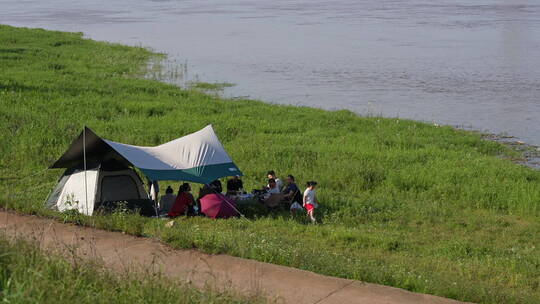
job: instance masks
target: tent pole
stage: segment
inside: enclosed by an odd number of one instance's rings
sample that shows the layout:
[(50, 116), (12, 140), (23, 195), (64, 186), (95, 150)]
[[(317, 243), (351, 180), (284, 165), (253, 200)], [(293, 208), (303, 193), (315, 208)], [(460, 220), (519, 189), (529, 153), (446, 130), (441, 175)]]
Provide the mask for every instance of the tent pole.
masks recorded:
[(87, 215), (89, 215), (88, 208), (88, 200), (87, 181), (87, 172), (86, 153), (86, 138), (85, 140), (86, 127), (84, 127), (83, 132), (83, 160), (84, 174), (85, 194), (86, 216)]

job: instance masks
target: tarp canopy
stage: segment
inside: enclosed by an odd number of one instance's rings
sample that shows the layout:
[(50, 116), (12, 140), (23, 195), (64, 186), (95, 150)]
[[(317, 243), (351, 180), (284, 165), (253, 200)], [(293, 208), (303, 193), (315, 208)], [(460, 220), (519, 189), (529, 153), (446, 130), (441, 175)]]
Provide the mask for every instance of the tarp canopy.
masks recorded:
[(131, 165), (138, 168), (151, 180), (179, 180), (207, 184), (218, 178), (243, 174), (235, 164), (225, 150), (214, 131), (213, 126), (209, 125), (194, 133), (188, 135), (154, 147), (136, 146), (115, 142), (101, 138), (89, 128), (85, 127), (83, 131), (71, 144), (67, 150), (50, 168), (69, 168), (82, 166), (86, 154), (86, 163), (101, 163), (111, 161), (115, 161), (128, 166)]

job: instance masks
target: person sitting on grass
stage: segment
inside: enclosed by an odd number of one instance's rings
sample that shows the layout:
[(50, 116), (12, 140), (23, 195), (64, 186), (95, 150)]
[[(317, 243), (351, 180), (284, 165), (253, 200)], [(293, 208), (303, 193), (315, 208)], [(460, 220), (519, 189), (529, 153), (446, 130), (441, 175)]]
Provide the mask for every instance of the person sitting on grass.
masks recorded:
[(301, 194), (299, 189), (295, 182), (295, 179), (293, 175), (288, 175), (286, 181), (286, 185), (282, 192), (284, 195), (284, 200), (286, 203), (290, 203), (289, 210), (290, 208), (291, 213), (295, 213), (297, 210), (301, 210), (303, 205), (299, 204), (302, 202), (302, 194)]
[(215, 180), (208, 184), (206, 184), (201, 188), (200, 189), (198, 199), (200, 199), (206, 195), (208, 194), (221, 193), (222, 191), (222, 186), (221, 181), (217, 180)]
[(179, 188), (178, 195), (168, 215), (170, 217), (175, 217), (183, 215), (187, 213), (189, 214), (191, 209), (193, 211), (194, 200), (193, 195), (190, 193), (191, 189), (190, 185), (187, 183), (183, 183)]
[(295, 180), (294, 176), (290, 175), (288, 175), (286, 179), (286, 184), (282, 192), (284, 194), (284, 198), (287, 199), (291, 199), (291, 201), (299, 190), (295, 182)]
[(215, 179), (210, 185), (211, 187), (215, 192), (216, 193), (222, 193), (223, 189), (222, 188), (222, 184), (220, 180), (219, 179)]
[(227, 195), (237, 195), (243, 188), (243, 183), (239, 176), (237, 175), (227, 181)]
[(303, 205), (306, 210), (307, 210), (307, 214), (312, 222), (313, 223), (315, 224), (316, 222), (315, 214), (314, 213), (316, 208), (318, 208), (318, 202), (316, 196), (315, 188), (317, 184), (318, 183), (314, 181), (310, 181), (308, 182), (307, 183), (307, 188), (304, 193), (303, 200)]
[(199, 199), (200, 199), (206, 195), (209, 194), (215, 193), (213, 189), (211, 188), (210, 184), (204, 184), (199, 190), (198, 200)]
[[(275, 181), (279, 191), (283, 188), (283, 182), (277, 177), (275, 172), (274, 170), (270, 170), (269, 172), (268, 170), (267, 176), (269, 180), (272, 179)], [(270, 188), (269, 185), (266, 187)]]
[(269, 179), (268, 184), (267, 192), (264, 194), (263, 198), (263, 202), (266, 206), (270, 208), (274, 208), (280, 205), (283, 200), (283, 195), (280, 191), (275, 180), (273, 179)]
[(171, 209), (176, 199), (176, 197), (173, 193), (173, 189), (169, 186), (168, 186), (165, 192), (165, 195), (161, 196), (159, 203), (159, 214), (167, 214)]
[(271, 178), (268, 180), (267, 193), (270, 194), (276, 194), (280, 193), (280, 189), (275, 179)]

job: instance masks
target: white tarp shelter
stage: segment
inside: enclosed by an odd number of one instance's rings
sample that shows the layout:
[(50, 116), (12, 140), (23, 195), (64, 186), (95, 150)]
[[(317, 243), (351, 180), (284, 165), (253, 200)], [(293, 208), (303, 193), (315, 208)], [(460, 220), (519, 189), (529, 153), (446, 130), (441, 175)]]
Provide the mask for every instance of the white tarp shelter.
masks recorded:
[[(90, 129), (85, 127), (82, 133), (71, 144), (67, 150), (50, 168), (67, 168), (66, 172), (53, 192), (48, 199), (48, 205), (61, 211), (76, 208), (81, 212), (90, 215), (97, 206), (113, 198), (119, 201), (148, 198), (147, 194), (141, 194), (144, 189), (139, 177), (131, 167), (137, 168), (153, 181), (166, 180), (179, 180), (207, 184), (219, 178), (229, 176), (242, 175), (242, 173), (229, 156), (215, 133), (212, 126), (208, 126), (196, 132), (155, 147), (137, 146), (120, 143), (104, 139), (100, 137)], [(109, 192), (108, 196), (103, 197), (104, 189)], [(114, 179), (110, 176), (124, 176)], [(79, 202), (75, 208), (73, 202)], [(139, 198), (134, 194), (139, 192)]]

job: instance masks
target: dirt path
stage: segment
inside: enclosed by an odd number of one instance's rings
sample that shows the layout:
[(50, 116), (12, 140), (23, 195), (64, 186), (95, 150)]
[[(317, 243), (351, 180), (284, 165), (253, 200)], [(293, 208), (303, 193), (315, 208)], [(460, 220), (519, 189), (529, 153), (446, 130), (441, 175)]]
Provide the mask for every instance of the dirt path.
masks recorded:
[(38, 241), (44, 250), (60, 253), (69, 258), (75, 256), (87, 259), (100, 259), (105, 266), (116, 271), (148, 271), (152, 269), (160, 271), (171, 278), (189, 282), (198, 287), (210, 286), (222, 290), (230, 288), (243, 294), (259, 294), (281, 303), (304, 303), (317, 304), (345, 303), (388, 304), (392, 303), (411, 304), (434, 303), (447, 304), (459, 302), (439, 297), (409, 292), (401, 289), (320, 275), (310, 272), (297, 269), (224, 255), (209, 255), (193, 250), (175, 250), (157, 241), (147, 238), (140, 238), (115, 232), (111, 232), (90, 228), (64, 224), (48, 219), (32, 216), (25, 216), (5, 211), (0, 211), (0, 230), (9, 237), (19, 237)]

